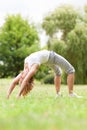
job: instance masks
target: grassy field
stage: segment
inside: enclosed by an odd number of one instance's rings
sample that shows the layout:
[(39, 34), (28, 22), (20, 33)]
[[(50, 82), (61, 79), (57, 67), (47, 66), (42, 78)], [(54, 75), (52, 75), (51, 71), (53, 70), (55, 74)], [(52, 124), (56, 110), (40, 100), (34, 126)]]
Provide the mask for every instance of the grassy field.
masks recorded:
[(11, 96), (9, 100), (6, 99), (6, 93), (9, 86), (11, 82), (11, 79), (0, 79), (0, 130), (87, 130), (87, 85), (75, 85), (75, 92), (84, 97), (80, 99), (74, 98), (69, 98), (68, 95), (67, 86), (62, 85), (61, 88), (62, 94), (63, 92), (63, 97), (55, 99), (55, 89), (54, 85), (44, 85), (39, 83), (35, 83), (35, 87), (34, 88), (28, 96), (19, 100), (16, 99), (16, 95), (18, 91), (18, 87), (15, 89)]

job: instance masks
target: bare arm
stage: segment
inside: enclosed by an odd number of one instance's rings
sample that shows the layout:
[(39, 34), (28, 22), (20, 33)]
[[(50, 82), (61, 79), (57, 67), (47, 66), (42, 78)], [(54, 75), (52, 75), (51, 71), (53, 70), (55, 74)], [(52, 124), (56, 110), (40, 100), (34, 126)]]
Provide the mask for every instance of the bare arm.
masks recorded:
[(38, 64), (34, 64), (30, 69), (28, 73), (24, 79), (21, 85), (21, 87), (17, 96), (18, 99), (21, 95), (21, 94), (27, 83), (27, 81), (28, 83), (31, 78), (32, 77), (33, 77), (39, 68), (39, 65)]
[(11, 84), (9, 90), (8, 88), (7, 97), (9, 100), (9, 97), (16, 85), (19, 81), (21, 76), (21, 73), (16, 77), (15, 78)]

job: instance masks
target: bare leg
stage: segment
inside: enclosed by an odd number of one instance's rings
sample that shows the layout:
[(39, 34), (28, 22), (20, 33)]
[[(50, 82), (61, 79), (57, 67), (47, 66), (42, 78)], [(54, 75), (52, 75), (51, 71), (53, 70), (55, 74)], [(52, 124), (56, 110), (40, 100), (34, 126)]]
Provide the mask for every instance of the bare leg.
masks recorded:
[(67, 79), (67, 83), (69, 91), (69, 94), (73, 93), (74, 80), (74, 73), (70, 73), (72, 74), (68, 74)]
[(57, 95), (60, 91), (61, 80), (61, 76), (55, 76), (54, 81), (56, 89), (56, 90)]

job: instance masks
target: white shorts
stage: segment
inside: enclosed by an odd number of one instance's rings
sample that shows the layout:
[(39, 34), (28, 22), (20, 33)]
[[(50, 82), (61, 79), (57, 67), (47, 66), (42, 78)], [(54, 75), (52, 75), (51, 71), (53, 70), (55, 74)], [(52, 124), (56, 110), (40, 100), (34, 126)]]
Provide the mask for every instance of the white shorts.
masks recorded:
[(62, 71), (60, 70), (62, 69), (68, 74), (76, 72), (75, 71), (74, 67), (63, 57), (56, 53), (52, 51), (50, 51), (49, 59), (48, 60), (47, 65), (53, 69), (56, 74), (57, 75), (61, 75)]

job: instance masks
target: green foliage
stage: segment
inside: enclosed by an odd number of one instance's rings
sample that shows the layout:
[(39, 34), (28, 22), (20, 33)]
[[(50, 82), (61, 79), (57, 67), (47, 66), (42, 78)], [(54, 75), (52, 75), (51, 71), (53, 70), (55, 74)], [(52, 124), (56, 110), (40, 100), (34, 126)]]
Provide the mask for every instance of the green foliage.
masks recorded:
[(62, 38), (63, 39), (65, 40), (67, 33), (71, 31), (75, 26), (77, 18), (79, 17), (78, 13), (79, 12), (72, 7), (73, 6), (67, 5), (63, 5), (57, 8), (50, 14), (47, 14), (49, 15), (45, 17), (43, 22), (42, 24), (43, 30), (44, 28), (46, 32), (49, 36), (53, 36), (54, 34), (55, 33), (59, 31), (60, 29), (63, 33)]
[(35, 76), (35, 77), (37, 80), (42, 82), (43, 78), (47, 76), (45, 75), (48, 75), (50, 70), (50, 68), (44, 65), (41, 65), (41, 66), (38, 71), (36, 75)]
[(84, 8), (85, 13), (87, 13), (87, 5), (85, 5)]
[(54, 75), (53, 74), (49, 74), (43, 78), (43, 83), (48, 84), (54, 84)]
[(85, 13), (84, 14), (84, 20), (87, 25), (87, 5), (85, 5), (84, 8)]
[(51, 41), (51, 45), (50, 49), (63, 56), (65, 56), (66, 52), (66, 47), (67, 47), (64, 41), (62, 40), (58, 40), (57, 38), (53, 38)]
[[(48, 36), (49, 34), (48, 45), (48, 49), (54, 50), (55, 51), (66, 58), (75, 68), (76, 72), (76, 83), (87, 84), (87, 63), (86, 65), (87, 61), (87, 6), (84, 7), (84, 15), (79, 11), (73, 8), (72, 6), (68, 5), (62, 5), (54, 10), (54, 11), (44, 18), (42, 25), (43, 29), (45, 29), (46, 32)], [(56, 34), (58, 33), (61, 32), (62, 34), (61, 36), (61, 40), (58, 38)], [(66, 82), (66, 77), (63, 73), (63, 80), (65, 77), (65, 84)]]
[(81, 23), (77, 24), (74, 30), (70, 33), (69, 32), (68, 39), (67, 45), (68, 43), (67, 50), (67, 57), (71, 62), (74, 66), (76, 70), (76, 83), (80, 83), (84, 84), (83, 83), (87, 84), (87, 77), (86, 79), (87, 75), (87, 63), (86, 65), (87, 61), (87, 25), (84, 23)]
[(24, 58), (31, 53), (38, 50), (39, 48), (39, 41), (38, 34), (33, 24), (29, 24), (28, 21), (23, 19), (20, 15), (11, 15), (6, 17), (4, 25), (0, 28), (0, 61), (4, 64), (0, 64), (0, 77), (12, 76), (12, 75), (14, 76), (18, 74), (21, 69), (23, 69), (23, 66)]

